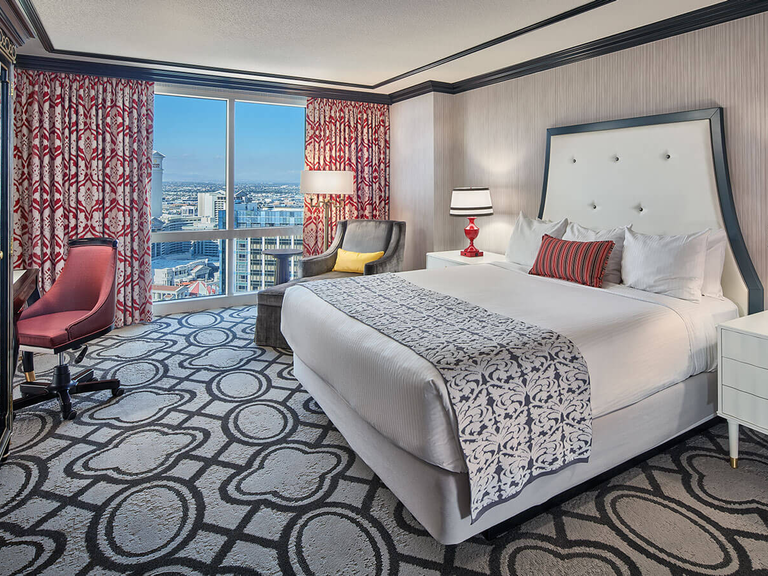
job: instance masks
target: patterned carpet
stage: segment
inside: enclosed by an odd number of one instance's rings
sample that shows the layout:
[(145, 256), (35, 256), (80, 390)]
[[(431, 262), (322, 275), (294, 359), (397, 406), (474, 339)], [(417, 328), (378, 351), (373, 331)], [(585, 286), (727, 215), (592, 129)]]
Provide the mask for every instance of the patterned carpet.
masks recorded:
[[(108, 392), (76, 397), (77, 420), (62, 422), (54, 401), (19, 413), (10, 458), (0, 469), (0, 574), (100, 575), (105, 574), (537, 574), (768, 574), (768, 442), (764, 436), (743, 432), (741, 466), (733, 472), (727, 464), (725, 426), (720, 424), (489, 543), (479, 537), (457, 546), (443, 547), (433, 540), (353, 452), (293, 376), (290, 354), (252, 345), (255, 308), (236, 308), (159, 318), (153, 324), (117, 330), (91, 347), (86, 363), (102, 376), (122, 378), (127, 394), (113, 401)], [(51, 369), (53, 358), (37, 357), (40, 376)]]

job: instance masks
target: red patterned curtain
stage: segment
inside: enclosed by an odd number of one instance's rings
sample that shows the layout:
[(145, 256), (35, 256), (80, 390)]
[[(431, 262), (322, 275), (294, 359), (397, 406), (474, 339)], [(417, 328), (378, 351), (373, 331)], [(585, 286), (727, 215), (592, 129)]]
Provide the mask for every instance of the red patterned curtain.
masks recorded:
[(39, 268), (41, 291), (49, 290), (62, 268), (67, 256), (67, 241), (72, 238), (105, 236), (118, 239), (117, 301), (116, 326), (152, 320), (150, 222), (151, 157), (152, 151), (154, 85), (148, 82), (23, 70), (17, 70), (15, 78), (14, 121), (14, 266)]
[[(307, 170), (352, 170), (355, 174), (356, 195), (346, 197), (345, 205), (330, 209), (330, 239), (334, 238), (337, 221), (347, 219), (389, 219), (389, 173), (390, 169), (389, 152), (390, 124), (389, 105), (311, 98), (307, 101), (306, 120), (305, 164)], [(304, 205), (303, 243), (305, 255), (319, 255), (324, 247), (323, 208), (310, 208), (308, 196)]]

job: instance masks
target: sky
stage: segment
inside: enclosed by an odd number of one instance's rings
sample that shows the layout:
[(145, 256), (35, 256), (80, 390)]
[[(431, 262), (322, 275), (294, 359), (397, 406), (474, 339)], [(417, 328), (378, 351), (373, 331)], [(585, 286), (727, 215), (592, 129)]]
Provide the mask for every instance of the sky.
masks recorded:
[[(225, 153), (226, 139), (226, 101), (163, 95), (156, 95), (154, 115), (154, 149), (167, 156), (163, 163), (165, 181), (211, 182), (224, 182), (226, 167)], [(305, 108), (244, 102), (235, 102), (235, 183), (275, 183), (298, 184), (304, 164), (304, 130)]]

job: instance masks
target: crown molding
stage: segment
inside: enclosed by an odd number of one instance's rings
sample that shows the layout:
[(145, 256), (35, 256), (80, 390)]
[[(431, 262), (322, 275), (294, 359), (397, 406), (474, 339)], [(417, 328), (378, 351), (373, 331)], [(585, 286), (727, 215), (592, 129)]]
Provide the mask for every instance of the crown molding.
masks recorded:
[(453, 83), (454, 93), (459, 93), (600, 56), (631, 48), (719, 24), (768, 11), (768, 0), (729, 0), (667, 19), (600, 39), (504, 68)]
[[(768, 0), (728, 0), (684, 14), (490, 72), (451, 83), (429, 80), (390, 94), (368, 92), (355, 90), (206, 74), (163, 68), (130, 66), (80, 60), (19, 55), (16, 64), (21, 68), (70, 73), (77, 73), (171, 83), (250, 91), (390, 104), (433, 92), (451, 94), (456, 94), (649, 43), (768, 11)], [(24, 6), (30, 0), (20, 0)]]
[(275, 94), (325, 98), (388, 104), (391, 98), (386, 94), (321, 87), (232, 77), (135, 66), (128, 66), (70, 59), (33, 56), (19, 54), (16, 63), (17, 68), (24, 69), (119, 78), (165, 83)]
[[(36, 36), (46, 51), (51, 54), (70, 57), (98, 59), (153, 66), (174, 67), (190, 70), (197, 70), (203, 73), (210, 72), (267, 78), (367, 90), (374, 90), (481, 51), (526, 34), (557, 23), (612, 3), (617, 0), (591, 0), (582, 5), (474, 46), (373, 84), (366, 84), (313, 78), (245, 70), (157, 60), (60, 49), (55, 48), (34, 5), (32, 0), (18, 0), (34, 30)], [(15, 0), (0, 0), (0, 2), (12, 2)]]
[(30, 28), (25, 18), (19, 10), (14, 0), (0, 0), (0, 28), (13, 43), (17, 47), (23, 45), (27, 39), (33, 37), (33, 32)]

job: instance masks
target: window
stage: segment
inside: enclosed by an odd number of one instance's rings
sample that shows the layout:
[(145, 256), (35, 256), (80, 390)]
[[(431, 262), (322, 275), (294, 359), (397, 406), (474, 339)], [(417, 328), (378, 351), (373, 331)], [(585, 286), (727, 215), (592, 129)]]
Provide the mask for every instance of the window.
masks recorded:
[[(303, 198), (299, 191), (299, 178), (304, 165), (304, 107), (238, 100), (233, 97), (209, 97), (158, 93), (155, 97), (155, 110), (152, 197), (152, 231), (153, 301), (158, 304), (174, 300), (214, 296), (225, 297), (259, 290), (275, 284), (275, 259), (263, 252), (269, 248), (300, 248), (302, 244)], [(298, 274), (297, 258), (291, 260), (291, 278)]]

